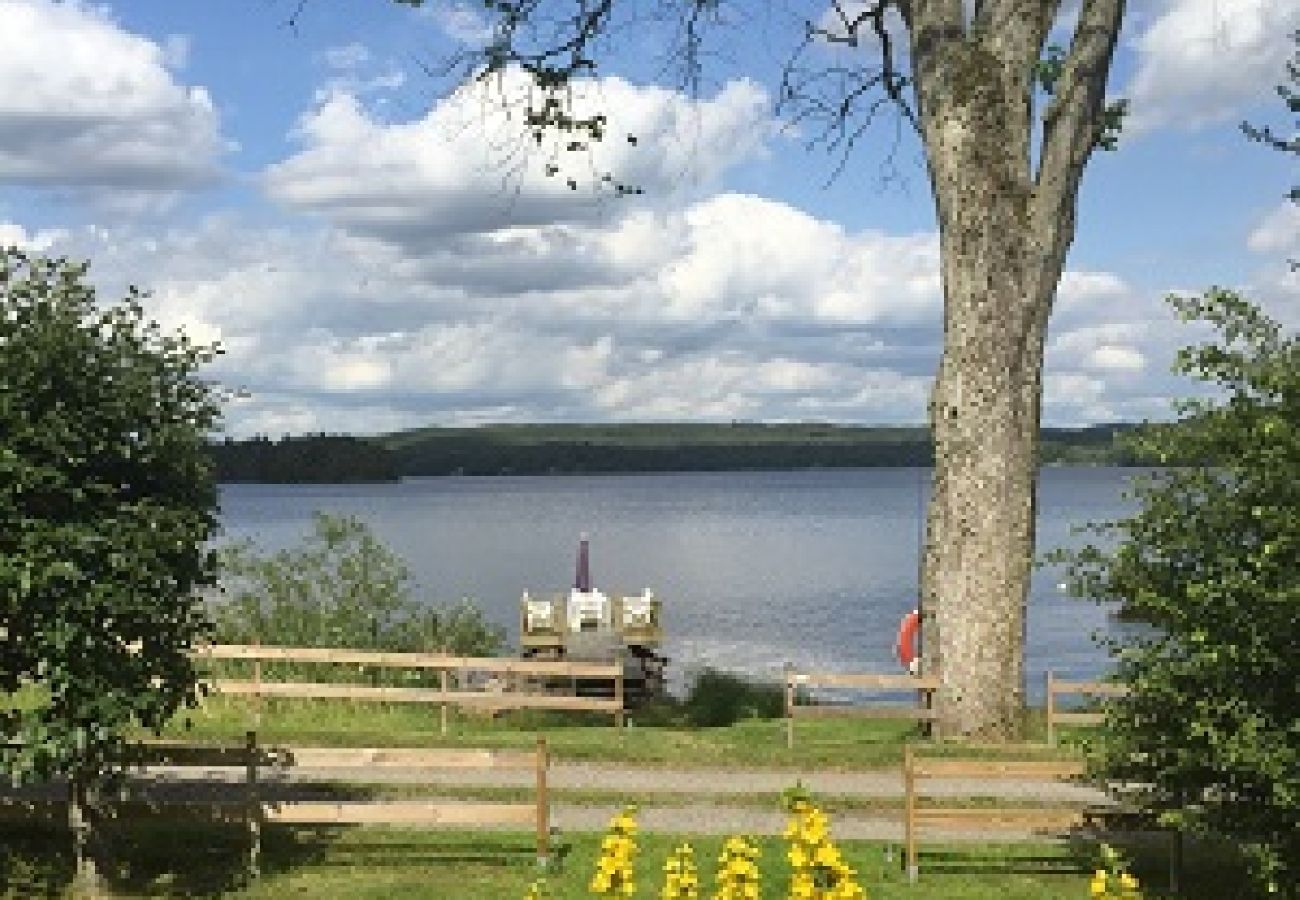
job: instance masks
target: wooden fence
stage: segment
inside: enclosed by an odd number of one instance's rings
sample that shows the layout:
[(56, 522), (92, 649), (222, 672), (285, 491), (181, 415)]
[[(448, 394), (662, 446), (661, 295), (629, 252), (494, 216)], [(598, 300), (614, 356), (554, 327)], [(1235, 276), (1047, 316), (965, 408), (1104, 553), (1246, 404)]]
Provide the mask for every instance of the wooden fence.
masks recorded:
[[(1026, 830), (1047, 834), (1057, 834), (1114, 818), (1132, 816), (1137, 812), (1109, 802), (1079, 801), (1069, 806), (1061, 806), (1059, 801), (1043, 801), (1041, 805), (1001, 808), (944, 806), (939, 798), (928, 794), (922, 785), (925, 781), (958, 780), (979, 784), (992, 780), (1070, 781), (1086, 775), (1086, 764), (1081, 760), (1060, 761), (1012, 759), (922, 758), (908, 744), (904, 751), (903, 771), (904, 793), (904, 853), (902, 861), (910, 883), (919, 878), (918, 850), (919, 832), (925, 826), (953, 829), (988, 831), (1003, 829)], [(1182, 858), (1181, 832), (1173, 831), (1170, 835), (1169, 877), (1171, 890), (1177, 892)], [(963, 794), (946, 793), (945, 799), (974, 796), (976, 791)]]
[[(787, 747), (794, 748), (794, 718), (857, 717), (880, 718), (901, 718), (934, 722), (936, 715), (927, 700), (939, 686), (937, 678), (916, 676), (867, 673), (800, 672), (789, 664), (785, 665), (785, 715), (787, 727)], [(801, 688), (830, 687), (895, 692), (917, 692), (917, 705), (911, 706), (826, 704), (822, 705), (797, 703)], [(932, 736), (937, 736), (937, 731), (932, 724)]]
[[(243, 746), (198, 745), (156, 740), (135, 749), (130, 758), (131, 765), (189, 768), (242, 767), (243, 781), (231, 784), (235, 799), (105, 801), (99, 805), (118, 820), (129, 820), (144, 813), (169, 817), (202, 815), (211, 820), (244, 824), (248, 835), (246, 869), (254, 877), (261, 869), (262, 831), (265, 824), (318, 825), (396, 824), (465, 827), (503, 824), (524, 826), (534, 830), (538, 862), (545, 865), (550, 852), (548, 774), (549, 759), (545, 739), (538, 737), (535, 751), (507, 751), (484, 749), (423, 749), (272, 747), (259, 746), (255, 732), (249, 731)], [(264, 776), (296, 767), (321, 770), (322, 778), (367, 783), (367, 773), (384, 768), (421, 769), (477, 768), (524, 769), (535, 772), (535, 802), (522, 804), (406, 799), (350, 801), (267, 801), (263, 794)], [(0, 817), (29, 821), (34, 818), (51, 819), (60, 809), (68, 808), (68, 819), (74, 829), (89, 819), (74, 801), (16, 801), (0, 804)], [(79, 877), (86, 864), (79, 851)]]
[(1054, 746), (1056, 742), (1056, 725), (1080, 725), (1101, 724), (1104, 720), (1104, 714), (1097, 712), (1067, 712), (1057, 711), (1056, 698), (1062, 695), (1081, 695), (1118, 697), (1128, 695), (1128, 686), (1116, 683), (1088, 681), (1068, 681), (1056, 679), (1053, 671), (1049, 669), (1046, 674), (1046, 716), (1047, 744)]
[[(194, 651), (198, 660), (243, 660), (254, 664), (251, 680), (213, 679), (206, 682), (210, 689), (220, 694), (261, 697), (277, 697), (436, 704), (441, 706), (441, 733), (448, 733), (448, 705), (482, 709), (522, 708), (608, 712), (618, 728), (624, 724), (624, 668), (621, 656), (612, 664), (581, 662), (525, 660), (501, 657), (462, 657), (443, 654), (388, 652), (325, 648), (296, 648), (253, 645), (210, 645)], [(382, 669), (429, 670), (440, 672), (439, 688), (364, 685), (347, 683), (273, 681), (262, 678), (262, 664), (272, 662), (368, 666)], [(612, 697), (583, 697), (572, 694), (537, 693), (526, 690), (528, 679), (609, 680)], [(467, 689), (471, 674), (504, 675), (505, 683), (502, 690)]]

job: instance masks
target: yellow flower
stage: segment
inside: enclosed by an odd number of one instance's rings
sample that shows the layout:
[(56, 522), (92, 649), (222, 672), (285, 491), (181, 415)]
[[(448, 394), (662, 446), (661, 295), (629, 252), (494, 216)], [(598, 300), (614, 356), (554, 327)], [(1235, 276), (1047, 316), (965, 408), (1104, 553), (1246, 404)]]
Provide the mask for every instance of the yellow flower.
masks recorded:
[(1137, 879), (1128, 873), (1122, 873), (1120, 876), (1120, 884), (1122, 888), (1129, 890), (1137, 889), (1139, 885)]

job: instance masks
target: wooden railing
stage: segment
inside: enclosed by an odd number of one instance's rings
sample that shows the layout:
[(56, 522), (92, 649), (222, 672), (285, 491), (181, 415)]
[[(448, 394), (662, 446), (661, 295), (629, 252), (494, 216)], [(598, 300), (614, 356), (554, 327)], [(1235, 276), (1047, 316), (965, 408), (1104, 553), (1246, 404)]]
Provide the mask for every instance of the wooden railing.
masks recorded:
[[(854, 717), (914, 719), (933, 722), (936, 717), (926, 700), (938, 687), (938, 678), (918, 676), (863, 673), (799, 672), (791, 664), (785, 664), (785, 715), (787, 726), (787, 747), (794, 748), (794, 718)], [(833, 704), (821, 705), (807, 705), (799, 703), (799, 689), (815, 687), (845, 688), (886, 692), (917, 692), (916, 706), (862, 705)]]
[[(248, 833), (246, 868), (252, 877), (260, 872), (264, 824), (319, 825), (393, 824), (468, 827), (503, 824), (525, 826), (535, 831), (537, 858), (545, 865), (550, 849), (550, 807), (547, 783), (549, 760), (545, 739), (538, 737), (535, 752), (480, 749), (422, 749), (267, 747), (258, 745), (255, 731), (249, 731), (243, 746), (198, 745), (156, 740), (132, 749), (131, 765), (187, 768), (238, 767), (244, 769), (243, 781), (232, 785), (235, 799), (104, 801), (114, 819), (129, 819), (142, 813), (170, 817), (198, 813), (223, 821), (244, 823)], [(263, 795), (263, 775), (294, 767), (321, 770), (322, 778), (363, 783), (376, 780), (366, 774), (385, 768), (420, 769), (476, 768), (525, 769), (535, 772), (535, 802), (523, 804), (408, 799), (349, 801), (267, 801)], [(48, 818), (68, 801), (17, 801), (0, 804), (0, 813), (6, 818)]]
[[(221, 694), (252, 696), (437, 704), (441, 706), (441, 733), (448, 731), (447, 711), (449, 705), (485, 709), (522, 708), (608, 712), (619, 727), (624, 723), (624, 669), (621, 657), (611, 664), (580, 662), (524, 660), (500, 657), (461, 657), (444, 654), (389, 652), (326, 648), (296, 648), (253, 645), (210, 645), (194, 651), (199, 660), (240, 660), (253, 662), (252, 679), (242, 680), (216, 678), (205, 682), (211, 690)], [(394, 669), (435, 670), (441, 675), (438, 688), (364, 685), (332, 682), (288, 682), (263, 679), (262, 664), (273, 662), (352, 665)], [(612, 697), (582, 697), (574, 695), (536, 693), (523, 690), (526, 678), (609, 680)], [(479, 690), (465, 688), (470, 672), (506, 676), (503, 690)]]
[[(910, 883), (919, 879), (918, 844), (923, 826), (982, 832), (1008, 829), (1053, 835), (1123, 817), (1143, 819), (1138, 810), (1125, 808), (1107, 799), (1042, 800), (1036, 805), (996, 808), (951, 805), (952, 800), (981, 794), (978, 788), (952, 790), (954, 780), (976, 786), (995, 780), (1073, 782), (1087, 774), (1084, 760), (979, 759), (919, 756), (910, 744), (904, 748), (903, 770), (904, 794), (904, 852), (902, 860)], [(1178, 889), (1182, 855), (1181, 832), (1170, 831), (1169, 881), (1172, 892)], [(950, 784), (942, 799), (929, 793), (921, 783), (948, 780)]]
[(1063, 712), (1057, 710), (1056, 697), (1063, 695), (1081, 695), (1117, 697), (1127, 695), (1129, 690), (1126, 685), (1108, 682), (1082, 681), (1068, 681), (1056, 679), (1053, 671), (1049, 669), (1046, 674), (1046, 716), (1047, 744), (1054, 746), (1056, 742), (1056, 725), (1090, 725), (1104, 722), (1104, 714), (1099, 712)]
[(910, 745), (904, 749), (903, 775), (904, 789), (904, 864), (909, 881), (915, 882), (919, 876), (917, 844), (922, 825), (975, 830), (996, 829), (1064, 830), (1083, 823), (1086, 813), (1080, 809), (1019, 808), (1003, 809), (940, 806), (938, 800), (925, 795), (921, 781), (944, 779), (962, 779), (980, 782), (992, 779), (1066, 779), (1084, 775), (1085, 767), (1081, 761), (934, 759), (919, 758)]

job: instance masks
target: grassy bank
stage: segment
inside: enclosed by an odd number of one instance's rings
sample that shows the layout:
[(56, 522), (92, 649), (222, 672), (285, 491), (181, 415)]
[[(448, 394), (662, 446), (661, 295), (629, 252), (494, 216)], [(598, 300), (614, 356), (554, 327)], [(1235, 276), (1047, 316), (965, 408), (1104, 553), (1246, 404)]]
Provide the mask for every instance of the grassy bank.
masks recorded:
[[(189, 730), (178, 720), (168, 727), (166, 737), (209, 742), (241, 742), (247, 729), (256, 729), (260, 742), (310, 746), (375, 746), (531, 748), (538, 734), (545, 734), (554, 758), (564, 761), (593, 761), (654, 766), (721, 768), (857, 770), (894, 767), (901, 764), (904, 741), (920, 739), (917, 725), (899, 721), (834, 719), (796, 721), (796, 747), (787, 749), (784, 719), (746, 719), (727, 726), (697, 728), (657, 724), (654, 712), (632, 713), (628, 729), (615, 730), (608, 716), (517, 711), (492, 719), (450, 710), (448, 735), (441, 735), (438, 708), (409, 704), (351, 704), (334, 701), (267, 699), (259, 708), (243, 697), (211, 697), (192, 716)], [(1042, 711), (1032, 711), (1027, 726), (1028, 741), (1043, 743)], [(1068, 740), (1056, 751), (1041, 746), (1023, 748), (1023, 752), (1050, 757), (1070, 753)], [(970, 753), (957, 745), (950, 752)]]

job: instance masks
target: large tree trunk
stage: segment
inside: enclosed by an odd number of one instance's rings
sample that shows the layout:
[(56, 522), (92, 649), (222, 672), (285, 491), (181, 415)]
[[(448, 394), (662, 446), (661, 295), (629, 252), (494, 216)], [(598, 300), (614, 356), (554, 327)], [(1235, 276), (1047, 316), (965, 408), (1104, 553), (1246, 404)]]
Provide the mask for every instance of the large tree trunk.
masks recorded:
[[(1035, 58), (1042, 23), (1026, 19), (1023, 35), (1008, 26), (998, 40), (969, 39), (951, 42), (931, 57), (927, 91), (918, 90), (922, 126), (940, 228), (944, 297), (944, 350), (929, 409), (936, 458), (922, 575), (923, 670), (940, 678), (936, 703), (940, 733), (997, 741), (1020, 737), (1025, 679), (1023, 656), (1026, 606), (1034, 552), (1035, 500), (1045, 327), (1074, 227), (1074, 190), (1045, 218), (1028, 160), (1031, 122), (1027, 65), (1014, 58), (1022, 51)], [(1016, 41), (1032, 50), (1015, 51)]]

